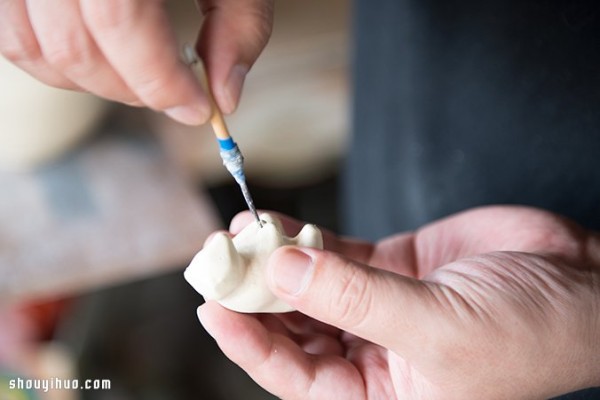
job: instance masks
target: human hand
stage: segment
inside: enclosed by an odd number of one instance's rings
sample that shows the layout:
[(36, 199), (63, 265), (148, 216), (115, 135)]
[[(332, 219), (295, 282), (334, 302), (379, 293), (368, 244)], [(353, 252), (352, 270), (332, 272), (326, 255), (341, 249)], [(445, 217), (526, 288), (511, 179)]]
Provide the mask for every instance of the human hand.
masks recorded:
[[(431, 224), (414, 233), (400, 234), (373, 245), (349, 241), (324, 233), (326, 251), (291, 247), (279, 248), (270, 258), (267, 278), (273, 292), (303, 313), (252, 316), (232, 312), (210, 301), (199, 308), (201, 322), (228, 357), (239, 365), (259, 384), (276, 395), (286, 399), (356, 398), (465, 399), (542, 399), (577, 389), (600, 384), (600, 245), (600, 237), (550, 213), (523, 207), (488, 207), (465, 212)], [(232, 221), (231, 232), (235, 233), (252, 218), (245, 213)], [(286, 219), (284, 225), (292, 235), (302, 224)]]
[[(179, 50), (164, 8), (164, 0), (0, 0), (0, 54), (42, 82), (56, 87), (90, 92), (108, 99), (132, 105), (142, 105), (160, 111), (183, 123), (194, 125), (206, 122), (210, 115), (210, 106), (206, 96), (190, 70), (179, 59)], [(268, 41), (272, 25), (272, 0), (199, 0), (200, 7), (205, 17), (197, 47), (210, 77), (210, 84), (215, 100), (223, 112), (230, 114), (236, 107), (246, 74)]]

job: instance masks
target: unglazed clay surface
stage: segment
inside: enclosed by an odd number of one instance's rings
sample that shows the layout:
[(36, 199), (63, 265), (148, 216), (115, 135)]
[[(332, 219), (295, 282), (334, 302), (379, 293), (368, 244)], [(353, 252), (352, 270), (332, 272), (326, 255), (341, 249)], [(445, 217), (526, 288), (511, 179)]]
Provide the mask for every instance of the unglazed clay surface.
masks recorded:
[(268, 257), (276, 248), (286, 245), (295, 245), (323, 249), (322, 233), (315, 225), (305, 225), (298, 235), (292, 238), (285, 236), (280, 221), (269, 214), (262, 214), (260, 218), (263, 223), (262, 229), (257, 222), (251, 223), (232, 239), (226, 233), (217, 233), (210, 241), (194, 258), (184, 273), (185, 280), (208, 300), (215, 300), (225, 307), (238, 312), (287, 312), (295, 310), (273, 295), (267, 286), (265, 270)]

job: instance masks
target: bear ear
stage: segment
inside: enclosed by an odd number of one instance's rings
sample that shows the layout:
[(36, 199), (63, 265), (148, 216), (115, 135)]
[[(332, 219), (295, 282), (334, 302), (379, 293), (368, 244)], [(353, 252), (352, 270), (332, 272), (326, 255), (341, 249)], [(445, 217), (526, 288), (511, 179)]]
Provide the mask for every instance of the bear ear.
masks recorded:
[(219, 232), (208, 242), (202, 251), (198, 253), (184, 273), (185, 279), (200, 293), (207, 299), (211, 299), (218, 300), (223, 298), (233, 291), (243, 281), (244, 269), (243, 262), (230, 237), (225, 233)]
[(322, 234), (320, 230), (316, 226), (311, 224), (306, 224), (298, 234), (293, 240), (295, 241), (298, 246), (318, 248), (319, 249), (323, 249), (323, 243)]
[(202, 251), (207, 257), (211, 258), (220, 258), (229, 261), (233, 254), (237, 254), (237, 251), (233, 243), (231, 237), (227, 233), (223, 232), (219, 232), (214, 234), (210, 241), (206, 244)]

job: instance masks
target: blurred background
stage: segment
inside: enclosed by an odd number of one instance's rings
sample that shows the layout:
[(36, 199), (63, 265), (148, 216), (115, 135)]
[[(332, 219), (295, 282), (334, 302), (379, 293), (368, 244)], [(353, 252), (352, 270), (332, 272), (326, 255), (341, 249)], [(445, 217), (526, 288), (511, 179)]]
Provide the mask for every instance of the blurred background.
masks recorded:
[[(211, 127), (188, 128), (150, 111), (112, 104), (88, 95), (44, 87), (0, 57), (0, 399), (257, 399), (272, 398), (225, 358), (197, 321), (196, 309), (204, 300), (183, 280), (182, 271), (212, 231), (226, 227), (233, 216), (246, 207), (239, 189), (222, 165)], [(337, 231), (338, 227), (338, 170), (347, 145), (349, 4), (348, 0), (277, 2), (274, 32), (266, 50), (248, 76), (238, 111), (227, 119), (231, 132), (245, 155), (246, 172), (257, 207), (275, 210)], [(10, 378), (111, 379), (111, 391), (7, 391)], [(193, 41), (201, 21), (191, 1), (171, 1), (167, 2), (181, 43)]]

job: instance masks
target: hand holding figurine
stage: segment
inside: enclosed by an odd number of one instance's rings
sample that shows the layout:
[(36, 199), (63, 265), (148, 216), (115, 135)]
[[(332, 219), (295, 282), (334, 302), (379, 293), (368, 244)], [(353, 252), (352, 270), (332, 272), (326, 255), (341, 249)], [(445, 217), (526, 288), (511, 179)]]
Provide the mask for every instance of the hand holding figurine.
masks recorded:
[(323, 249), (322, 235), (318, 228), (309, 224), (305, 225), (294, 238), (285, 236), (283, 227), (280, 221), (269, 214), (260, 215), (262, 227), (255, 221), (249, 224), (233, 238), (225, 232), (217, 232), (207, 239), (204, 247), (194, 258), (184, 273), (185, 279), (207, 300), (215, 300), (227, 308), (239, 312), (286, 312), (294, 310), (291, 306), (274, 296), (264, 278), (268, 258), (276, 249), (285, 245), (294, 245)]
[[(600, 236), (550, 213), (523, 207), (487, 207), (466, 212), (435, 222), (415, 232), (397, 235), (374, 245), (346, 240), (324, 231), (324, 250), (284, 246), (274, 252), (268, 262), (267, 281), (274, 294), (302, 313), (246, 315), (227, 310), (215, 302), (208, 302), (198, 309), (201, 322), (227, 356), (243, 368), (261, 386), (283, 399), (364, 398), (455, 399), (477, 398), (494, 399), (541, 399), (600, 383)], [(235, 234), (252, 219), (249, 214), (242, 214), (232, 221), (231, 231)], [(284, 218), (282, 222), (288, 234), (296, 233), (301, 224)]]
[[(189, 124), (200, 124), (208, 119), (210, 112), (208, 100), (191, 72), (179, 59), (180, 50), (177, 45), (164, 7), (164, 1), (150, 0), (0, 0), (0, 53), (19, 67), (46, 84), (57, 87), (90, 92), (105, 98), (133, 105), (141, 105), (165, 112), (178, 121)], [(199, 4), (205, 18), (198, 42), (198, 48), (208, 70), (215, 99), (223, 112), (228, 113), (235, 109), (246, 74), (268, 41), (272, 25), (272, 0), (199, 0)]]

